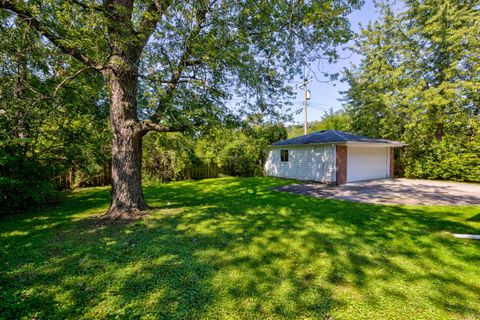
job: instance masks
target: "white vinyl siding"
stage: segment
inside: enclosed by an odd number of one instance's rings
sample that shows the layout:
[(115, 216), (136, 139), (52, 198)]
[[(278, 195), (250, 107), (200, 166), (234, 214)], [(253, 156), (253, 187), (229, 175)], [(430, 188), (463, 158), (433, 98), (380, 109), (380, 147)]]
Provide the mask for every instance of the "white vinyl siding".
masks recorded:
[(388, 177), (389, 173), (389, 148), (383, 147), (348, 146), (347, 151), (347, 182), (384, 178)]
[[(317, 145), (315, 146), (284, 146), (274, 147), (268, 150), (267, 159), (265, 165), (265, 175), (270, 176), (288, 178), (301, 180), (305, 180), (325, 182), (335, 182), (335, 145)], [(288, 161), (281, 161), (281, 150), (288, 150)]]

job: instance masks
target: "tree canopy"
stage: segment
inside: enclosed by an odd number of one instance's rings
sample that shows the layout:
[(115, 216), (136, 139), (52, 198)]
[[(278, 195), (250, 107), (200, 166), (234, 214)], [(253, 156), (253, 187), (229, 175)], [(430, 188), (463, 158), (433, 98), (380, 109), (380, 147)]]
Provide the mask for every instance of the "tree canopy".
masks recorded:
[[(333, 108), (330, 108), (329, 111), (325, 111), (321, 119), (322, 120), (312, 121), (308, 123), (308, 133), (323, 130), (336, 130), (343, 131), (347, 132), (351, 130), (351, 121), (349, 115), (346, 111), (342, 109), (333, 112)], [(288, 137), (291, 138), (303, 135), (304, 133), (303, 125), (290, 125), (288, 128)]]
[[(213, 116), (220, 117), (230, 110), (221, 107), (232, 97), (240, 97), (242, 103), (236, 114), (261, 111), (265, 116), (280, 115), (278, 108), (285, 106), (285, 94), (291, 93), (288, 83), (306, 62), (321, 57), (334, 59), (336, 55), (336, 45), (348, 41), (351, 36), (347, 15), (361, 4), (358, 0), (317, 2), (277, 1), (130, 1), (24, 1), (2, 0), (4, 10), (4, 25), (7, 29), (12, 19), (22, 19), (29, 27), (38, 31), (47, 42), (56, 48), (56, 54), (71, 56), (93, 70), (102, 71), (109, 68), (108, 63), (116, 56), (128, 55), (129, 63), (136, 64), (141, 88), (138, 93), (138, 112), (140, 120), (146, 120), (181, 129), (193, 122), (208, 123), (207, 119)], [(85, 68), (69, 61), (73, 70)], [(162, 132), (168, 128), (156, 127)]]

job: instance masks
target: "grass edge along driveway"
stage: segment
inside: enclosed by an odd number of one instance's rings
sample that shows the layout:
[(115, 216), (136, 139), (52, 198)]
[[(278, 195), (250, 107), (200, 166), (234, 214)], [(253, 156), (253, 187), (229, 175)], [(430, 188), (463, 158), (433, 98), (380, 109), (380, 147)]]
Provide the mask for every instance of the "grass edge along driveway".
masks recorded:
[(291, 181), (267, 178), (226, 178), (145, 186), (147, 202), (156, 208), (151, 215), (129, 224), (97, 225), (94, 219), (108, 208), (108, 188), (90, 188), (68, 193), (59, 208), (0, 218), (0, 319), (186, 319), (283, 319), (480, 319), (480, 241), (453, 239), (448, 233), (480, 233), (480, 207), (412, 207), (372, 205), (294, 195), (268, 189)]

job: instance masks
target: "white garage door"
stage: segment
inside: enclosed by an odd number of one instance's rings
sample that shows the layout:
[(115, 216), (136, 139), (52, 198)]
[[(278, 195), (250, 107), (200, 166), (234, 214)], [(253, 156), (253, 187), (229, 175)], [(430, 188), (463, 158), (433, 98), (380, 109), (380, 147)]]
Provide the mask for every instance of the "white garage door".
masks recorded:
[(388, 148), (382, 147), (354, 147), (348, 146), (347, 151), (347, 182), (349, 182), (365, 180), (381, 178), (386, 178), (388, 175)]

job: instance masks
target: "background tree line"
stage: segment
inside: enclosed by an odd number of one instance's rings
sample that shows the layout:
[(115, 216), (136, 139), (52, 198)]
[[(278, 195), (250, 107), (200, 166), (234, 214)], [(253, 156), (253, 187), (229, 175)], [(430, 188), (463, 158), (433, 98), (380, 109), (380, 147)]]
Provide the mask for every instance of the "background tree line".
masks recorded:
[(263, 166), (265, 159), (267, 146), (277, 141), (286, 139), (287, 135), (285, 127), (281, 124), (246, 122), (244, 124), (234, 127), (218, 126), (197, 137), (190, 135), (178, 133), (159, 133), (149, 134), (144, 141), (143, 159), (144, 177), (148, 181), (162, 182), (186, 179), (216, 177), (220, 175), (239, 176), (254, 176), (263, 175)]
[[(63, 188), (55, 178), (64, 175), (73, 168), (77, 168), (76, 179), (82, 178), (88, 185), (88, 179), (102, 168), (108, 160), (110, 155), (108, 145), (110, 137), (107, 119), (108, 109), (105, 96), (100, 80), (97, 75), (87, 72), (73, 81), (63, 81), (71, 76), (71, 65), (77, 62), (58, 55), (55, 49), (49, 46), (23, 22), (16, 19), (9, 19), (0, 25), (0, 110), (0, 211), (14, 211), (51, 201), (56, 199), (58, 189)], [(1, 19), (5, 18), (4, 13), (0, 11)]]
[[(308, 131), (309, 133), (317, 131), (326, 130), (337, 130), (341, 131), (348, 132), (352, 131), (351, 122), (350, 116), (342, 109), (335, 111), (331, 108), (325, 112), (320, 120), (312, 121), (308, 123)], [(288, 138), (291, 138), (303, 135), (304, 131), (303, 124), (292, 124), (287, 127)]]

